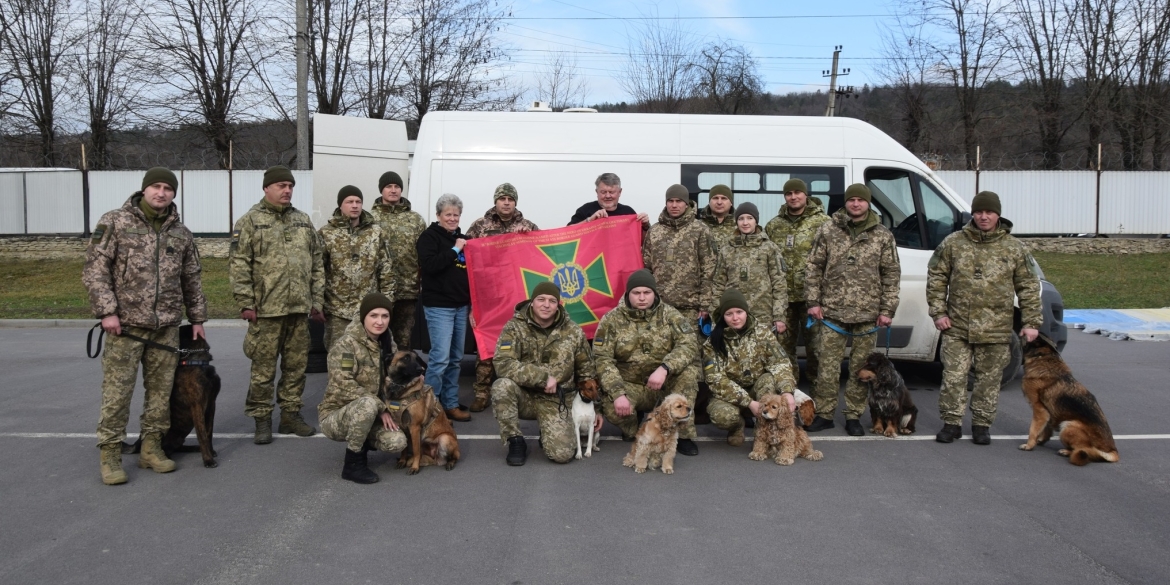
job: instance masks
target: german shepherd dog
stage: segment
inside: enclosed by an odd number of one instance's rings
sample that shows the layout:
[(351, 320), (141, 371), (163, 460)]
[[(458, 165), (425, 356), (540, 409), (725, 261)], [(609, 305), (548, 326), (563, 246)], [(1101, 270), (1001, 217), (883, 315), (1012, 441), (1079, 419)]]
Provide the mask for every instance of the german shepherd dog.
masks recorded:
[(904, 381), (892, 363), (882, 352), (871, 352), (857, 375), (859, 380), (869, 387), (868, 400), (873, 426), (872, 433), (892, 438), (900, 434), (911, 434), (915, 432), (916, 421), (918, 410), (914, 405)]
[(406, 435), (408, 443), (397, 462), (398, 469), (409, 467), (409, 475), (417, 474), (422, 466), (437, 465), (441, 459), (447, 471), (453, 469), (460, 457), (458, 442), (454, 429), (435, 396), (432, 388), (423, 382), (426, 366), (413, 351), (399, 351), (394, 353), (386, 368), (386, 382), (382, 399), (387, 405), (395, 422)]
[[(214, 366), (210, 365), (212, 358), (209, 345), (205, 339), (193, 339), (192, 325), (187, 324), (179, 328), (180, 349), (192, 352), (180, 358), (175, 374), (170, 401), (170, 428), (161, 441), (164, 452), (169, 456), (177, 452), (200, 452), (205, 467), (212, 468), (217, 467), (216, 452), (213, 447), (213, 434), (216, 400), (221, 388), (221, 381)], [(131, 446), (124, 445), (123, 452), (140, 453), (142, 437)], [(186, 438), (193, 429), (196, 433), (198, 446), (184, 444)]]
[(1093, 394), (1073, 377), (1070, 370), (1048, 338), (1040, 334), (1036, 340), (1025, 345), (1023, 354), (1025, 372), (1022, 384), (1023, 393), (1032, 407), (1033, 413), (1027, 442), (1018, 448), (1028, 451), (1047, 442), (1056, 430), (1064, 447), (1057, 452), (1069, 458), (1071, 464), (1082, 466), (1091, 461), (1118, 462), (1118, 453), (1111, 431), (1104, 414)]

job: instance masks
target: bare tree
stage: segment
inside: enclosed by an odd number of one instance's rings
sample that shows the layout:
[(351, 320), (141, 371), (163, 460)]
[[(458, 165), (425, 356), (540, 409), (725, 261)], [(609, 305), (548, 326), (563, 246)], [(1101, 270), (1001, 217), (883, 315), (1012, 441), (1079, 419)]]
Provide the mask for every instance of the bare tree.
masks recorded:
[(1122, 165), (1127, 171), (1143, 168), (1147, 144), (1152, 141), (1150, 168), (1160, 171), (1166, 146), (1167, 112), (1167, 63), (1170, 40), (1170, 8), (1164, 0), (1129, 0), (1125, 5), (1123, 26), (1125, 30), (1121, 41), (1113, 44), (1109, 66), (1116, 72), (1120, 87), (1111, 95), (1110, 108), (1113, 113), (1113, 125), (1118, 132), (1122, 154)]
[(671, 113), (680, 111), (686, 99), (692, 95), (697, 82), (696, 70), (692, 65), (696, 60), (693, 53), (695, 42), (694, 35), (682, 26), (678, 19), (659, 19), (656, 10), (633, 26), (628, 36), (627, 59), (624, 70), (619, 73), (618, 82), (643, 111)]
[(722, 114), (743, 114), (752, 111), (756, 99), (763, 91), (763, 84), (759, 75), (757, 62), (746, 48), (724, 41), (717, 41), (709, 44), (701, 50), (692, 66), (696, 75), (695, 94), (706, 106), (705, 111)]
[(1086, 160), (1090, 168), (1094, 166), (1099, 144), (1101, 144), (1109, 121), (1107, 105), (1119, 85), (1110, 58), (1118, 41), (1118, 20), (1121, 0), (1078, 0), (1075, 13), (1069, 12), (1075, 23), (1075, 40), (1078, 51), (1078, 63), (1081, 93), (1080, 99), (1087, 130)]
[(364, 38), (364, 46), (360, 49), (361, 56), (355, 58), (361, 71), (361, 75), (355, 75), (356, 100), (370, 118), (385, 119), (392, 111), (392, 99), (401, 93), (398, 83), (404, 62), (402, 53), (409, 39), (394, 26), (396, 19), (397, 1), (383, 0), (370, 0), (365, 3), (365, 15), (358, 36)]
[(923, 41), (923, 22), (899, 22), (898, 26), (885, 29), (882, 39), (884, 60), (878, 63), (877, 70), (888, 85), (896, 91), (896, 105), (902, 126), (902, 144), (914, 153), (927, 153), (933, 148), (928, 129), (930, 121), (928, 102), (928, 95), (934, 80), (932, 72), (935, 63), (933, 53)]
[(561, 50), (550, 54), (548, 58), (537, 73), (535, 92), (538, 100), (547, 102), (552, 109), (556, 110), (583, 105), (588, 93), (587, 81), (579, 72), (576, 55)]
[(257, 0), (157, 0), (158, 12), (140, 20), (147, 33), (143, 36), (152, 57), (151, 67), (158, 71), (158, 78), (174, 90), (157, 106), (176, 122), (195, 126), (219, 154), (221, 168), (226, 168), (229, 150), (241, 114), (255, 104), (247, 100), (256, 100), (250, 78), (264, 62), (264, 50), (247, 46), (259, 40), (255, 33), (260, 14)]
[(352, 56), (353, 44), (358, 24), (368, 16), (367, 4), (373, 4), (379, 0), (308, 0), (309, 22), (309, 75), (315, 89), (318, 113), (333, 114), (344, 114), (348, 109), (349, 76), (352, 69)]
[(407, 0), (399, 17), (408, 27), (401, 31), (408, 43), (404, 50), (399, 115), (406, 119), (409, 133), (415, 135), (424, 115), (431, 111), (509, 109), (516, 102), (517, 94), (509, 92), (498, 68), (507, 57), (497, 38), (504, 12), (491, 0)]
[(99, 169), (109, 168), (111, 163), (110, 146), (112, 132), (125, 125), (142, 85), (133, 70), (131, 27), (140, 13), (126, 0), (87, 0), (83, 32), (71, 60), (74, 70), (75, 87), (82, 95), (88, 117), (91, 150), (89, 158), (91, 168)]
[(13, 84), (20, 86), (15, 89), (13, 114), (31, 125), (39, 135), (39, 157), (42, 165), (54, 166), (58, 163), (55, 150), (57, 125), (56, 112), (61, 87), (65, 82), (62, 60), (71, 44), (67, 36), (70, 32), (71, 14), (69, 0), (0, 0), (0, 57), (4, 60)]

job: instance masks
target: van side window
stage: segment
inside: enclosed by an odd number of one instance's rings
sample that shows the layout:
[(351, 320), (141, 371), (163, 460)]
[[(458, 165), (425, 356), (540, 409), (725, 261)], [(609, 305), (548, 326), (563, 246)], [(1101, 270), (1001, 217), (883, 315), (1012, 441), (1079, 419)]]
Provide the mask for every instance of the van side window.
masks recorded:
[(809, 197), (819, 199), (827, 214), (841, 206), (841, 200), (844, 188), (844, 167), (777, 166), (769, 165), (728, 165), (682, 164), (681, 183), (692, 193), (697, 193), (695, 200), (700, 210), (709, 203), (709, 189), (715, 185), (722, 184), (729, 186), (735, 194), (735, 203), (751, 202), (757, 205), (760, 212), (760, 223), (764, 224), (778, 213), (785, 203), (783, 195), (783, 184), (791, 178), (800, 178), (809, 186)]
[(922, 206), (922, 215), (925, 220), (925, 230), (927, 239), (928, 249), (934, 250), (952, 232), (962, 228), (958, 223), (958, 213), (930, 182), (923, 178), (917, 176)]
[(901, 247), (926, 250), (934, 250), (947, 235), (960, 228), (957, 224), (958, 213), (935, 186), (918, 174), (900, 169), (870, 168), (865, 170), (865, 180), (873, 195), (872, 208), (882, 216), (882, 223), (892, 231), (897, 244)]

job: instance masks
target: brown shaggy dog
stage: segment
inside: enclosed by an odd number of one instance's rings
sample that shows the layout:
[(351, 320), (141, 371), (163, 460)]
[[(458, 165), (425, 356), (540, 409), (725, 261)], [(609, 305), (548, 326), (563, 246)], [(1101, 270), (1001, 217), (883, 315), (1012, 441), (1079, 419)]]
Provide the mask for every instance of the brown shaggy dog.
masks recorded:
[(796, 454), (811, 461), (820, 461), (823, 457), (822, 452), (813, 449), (807, 433), (801, 428), (796, 426), (794, 418), (787, 408), (786, 400), (780, 395), (768, 395), (759, 400), (759, 419), (756, 427), (754, 447), (748, 457), (753, 460), (760, 461), (773, 457), (778, 465), (793, 465)]
[(1069, 458), (1070, 463), (1081, 466), (1091, 461), (1118, 462), (1118, 452), (1107, 420), (1095, 397), (1075, 379), (1050, 340), (1042, 335), (1024, 347), (1024, 363), (1025, 373), (1022, 384), (1023, 393), (1032, 407), (1033, 415), (1030, 426), (1028, 441), (1018, 448), (1028, 451), (1048, 441), (1054, 431), (1058, 429), (1063, 448), (1058, 453)]
[(419, 357), (412, 351), (399, 351), (394, 354), (389, 362), (383, 400), (387, 405), (395, 422), (406, 435), (408, 443), (397, 461), (397, 468), (410, 467), (409, 475), (417, 474), (422, 466), (437, 465), (442, 459), (447, 470), (453, 469), (460, 457), (460, 453), (456, 434), (449, 420), (434, 395), (433, 389), (424, 383), (423, 374), (426, 368)]
[(900, 434), (914, 434), (918, 410), (913, 403), (903, 379), (889, 359), (882, 352), (871, 352), (857, 375), (859, 380), (868, 386), (868, 401), (873, 425), (872, 433), (892, 438)]
[(633, 445), (629, 453), (623, 458), (623, 466), (633, 467), (637, 473), (644, 473), (648, 467), (652, 469), (660, 467), (665, 474), (672, 474), (678, 438), (678, 428), (691, 414), (692, 409), (686, 397), (678, 393), (669, 395), (647, 417), (638, 431)]

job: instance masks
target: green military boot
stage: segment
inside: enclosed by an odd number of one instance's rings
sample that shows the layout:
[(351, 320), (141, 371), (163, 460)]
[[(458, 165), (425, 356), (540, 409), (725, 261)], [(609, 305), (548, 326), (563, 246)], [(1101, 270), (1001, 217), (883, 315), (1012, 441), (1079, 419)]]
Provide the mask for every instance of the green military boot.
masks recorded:
[(138, 461), (138, 467), (144, 469), (150, 468), (159, 473), (167, 473), (175, 470), (176, 466), (173, 460), (169, 459), (166, 455), (161, 446), (161, 442), (160, 435), (153, 433), (144, 436), (140, 454)]
[(103, 445), (100, 449), (100, 460), (102, 480), (105, 485), (114, 485), (126, 483), (128, 479), (126, 472), (122, 469), (121, 452), (121, 444)]
[(255, 418), (255, 427), (254, 444), (261, 445), (270, 444), (273, 440), (271, 427), (272, 423), (271, 413)]
[(301, 437), (308, 437), (316, 434), (316, 430), (305, 422), (299, 411), (282, 411), (279, 425), (278, 432), (282, 434), (294, 434)]

